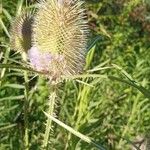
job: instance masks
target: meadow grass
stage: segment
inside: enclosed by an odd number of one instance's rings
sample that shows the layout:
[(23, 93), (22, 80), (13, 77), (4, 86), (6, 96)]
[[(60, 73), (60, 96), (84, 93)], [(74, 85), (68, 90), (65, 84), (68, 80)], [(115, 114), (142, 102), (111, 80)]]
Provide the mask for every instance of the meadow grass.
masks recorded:
[[(133, 148), (140, 150), (136, 139), (139, 137), (143, 139), (143, 143), (149, 140), (150, 132), (150, 47), (149, 41), (150, 31), (147, 26), (150, 25), (148, 18), (150, 7), (147, 1), (133, 0), (118, 1), (112, 0), (111, 1), (105, 0), (99, 2), (98, 0), (85, 2), (89, 21), (89, 25), (91, 32), (88, 43), (85, 70), (83, 74), (74, 76), (68, 76), (57, 88), (57, 101), (55, 104), (55, 116), (45, 113), (48, 107), (49, 94), (53, 99), (55, 95), (50, 87), (48, 80), (41, 74), (26, 65), (27, 58), (11, 50), (9, 42), (10, 34), (10, 25), (14, 17), (21, 13), (22, 9), (31, 9), (35, 8), (37, 3), (34, 0), (29, 2), (24, 0), (12, 1), (2, 0), (0, 6), (0, 150), (18, 150), (29, 149), (34, 150), (43, 149), (43, 139), (47, 139), (45, 144), (48, 150), (94, 150), (98, 149), (107, 150), (130, 150)], [(47, 118), (49, 118), (49, 124), (47, 127), (47, 132), (45, 132), (45, 126)], [(133, 15), (137, 7), (144, 9), (138, 9), (137, 15)], [(140, 20), (140, 14), (142, 14), (143, 19)], [(49, 127), (52, 126), (51, 133)]]

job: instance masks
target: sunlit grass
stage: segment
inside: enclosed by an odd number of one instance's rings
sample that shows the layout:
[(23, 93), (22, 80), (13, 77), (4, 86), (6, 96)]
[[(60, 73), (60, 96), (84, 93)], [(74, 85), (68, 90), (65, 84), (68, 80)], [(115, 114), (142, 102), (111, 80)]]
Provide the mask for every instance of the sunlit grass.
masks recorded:
[[(3, 0), (2, 5), (2, 11), (0, 21), (0, 119), (0, 149), (41, 149), (45, 128), (45, 123), (48, 116), (52, 120), (53, 130), (50, 134), (50, 138), (47, 149), (68, 150), (74, 149), (89, 150), (101, 149), (112, 150), (130, 150), (132, 146), (139, 150), (137, 145), (134, 143), (137, 136), (141, 136), (144, 140), (149, 136), (150, 126), (150, 101), (150, 77), (150, 63), (149, 42), (145, 32), (140, 36), (139, 26), (131, 25), (128, 16), (133, 6), (135, 5), (134, 0), (119, 13), (116, 16), (110, 6), (114, 6), (117, 4), (107, 2), (105, 3), (87, 2), (87, 6), (90, 24), (94, 23), (95, 26), (91, 33), (90, 41), (88, 47), (88, 54), (86, 60), (86, 64), (84, 73), (80, 75), (68, 76), (66, 80), (59, 85), (57, 102), (55, 110), (55, 117), (46, 115), (42, 112), (47, 109), (48, 97), (50, 93), (50, 89), (48, 81), (44, 78), (42, 73), (36, 71), (30, 68), (25, 61), (23, 61), (20, 55), (10, 51), (9, 38), (10, 34), (9, 29), (12, 19), (22, 11), (26, 7), (34, 7), (35, 3), (29, 5), (26, 1), (20, 0), (16, 3), (9, 1)], [(99, 10), (104, 10), (106, 11), (99, 14)], [(106, 23), (111, 20), (111, 25)]]

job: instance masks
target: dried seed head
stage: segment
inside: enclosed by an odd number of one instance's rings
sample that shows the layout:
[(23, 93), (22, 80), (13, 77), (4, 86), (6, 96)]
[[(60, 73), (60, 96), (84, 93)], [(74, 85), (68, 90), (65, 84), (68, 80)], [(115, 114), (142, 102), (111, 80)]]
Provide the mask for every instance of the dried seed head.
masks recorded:
[(83, 2), (79, 0), (50, 0), (44, 1), (44, 0), (39, 4), (39, 8), (36, 15), (34, 19), (33, 28), (33, 46), (35, 47), (43, 54), (49, 53), (52, 57), (53, 59), (46, 63), (49, 63), (49, 71), (54, 78), (59, 74), (59, 76), (62, 75), (69, 75), (76, 74), (82, 71), (85, 58), (86, 45), (87, 41), (87, 36), (88, 30), (86, 18), (85, 11), (82, 7)]
[(15, 51), (25, 52), (23, 51), (27, 52), (31, 47), (31, 26), (33, 18), (32, 17), (31, 13), (25, 12), (22, 13), (22, 14), (16, 17), (11, 26), (11, 37), (10, 42), (12, 49), (17, 50)]

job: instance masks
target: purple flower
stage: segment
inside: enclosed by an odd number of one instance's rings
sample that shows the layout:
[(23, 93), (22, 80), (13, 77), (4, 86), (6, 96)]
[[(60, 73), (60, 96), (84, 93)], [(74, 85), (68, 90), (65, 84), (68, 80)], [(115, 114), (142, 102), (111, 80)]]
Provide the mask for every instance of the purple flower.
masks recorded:
[(52, 60), (52, 56), (51, 54), (47, 52), (43, 52), (39, 51), (40, 50), (36, 47), (30, 47), (32, 48), (28, 51), (28, 55), (31, 65), (38, 71), (49, 72), (49, 68), (51, 67), (49, 67)]
[(30, 61), (31, 66), (36, 70), (44, 73), (47, 73), (48, 77), (50, 74), (52, 79), (56, 79), (61, 76), (63, 70), (64, 72), (66, 68), (66, 63), (63, 55), (59, 54), (53, 54), (49, 52), (44, 52), (40, 51), (37, 47), (33, 46), (35, 47), (31, 47), (31, 49), (29, 49), (28, 53), (28, 57)]

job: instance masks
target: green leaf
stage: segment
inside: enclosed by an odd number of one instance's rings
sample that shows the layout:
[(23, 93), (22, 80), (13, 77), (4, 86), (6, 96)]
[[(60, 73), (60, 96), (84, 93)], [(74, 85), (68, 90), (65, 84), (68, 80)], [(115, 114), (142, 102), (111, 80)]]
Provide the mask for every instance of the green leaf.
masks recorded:
[(18, 125), (16, 124), (11, 124), (6, 126), (0, 127), (0, 131), (7, 130), (16, 126)]
[(90, 144), (92, 144), (98, 148), (100, 150), (107, 150), (102, 146), (97, 144), (92, 140), (88, 137), (79, 132), (74, 130), (74, 129), (60, 121), (52, 116), (44, 112), (44, 113), (48, 118), (52, 120), (56, 123), (70, 132), (81, 139), (82, 140)]
[(6, 87), (18, 89), (24, 89), (25, 87), (25, 86), (18, 84), (6, 84), (2, 87)]
[(137, 85), (135, 82), (131, 82), (129, 79), (129, 81), (113, 76), (108, 76), (109, 79), (118, 81), (124, 83), (125, 83), (137, 89), (146, 97), (150, 99), (150, 91), (146, 89), (142, 86), (141, 85)]
[(0, 98), (0, 102), (7, 100), (19, 100), (24, 98), (24, 95), (19, 95), (21, 96), (13, 96)]

